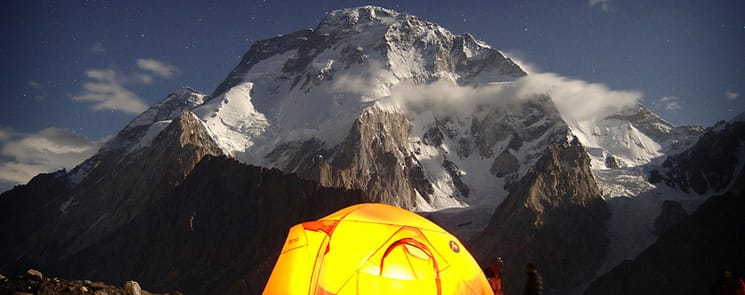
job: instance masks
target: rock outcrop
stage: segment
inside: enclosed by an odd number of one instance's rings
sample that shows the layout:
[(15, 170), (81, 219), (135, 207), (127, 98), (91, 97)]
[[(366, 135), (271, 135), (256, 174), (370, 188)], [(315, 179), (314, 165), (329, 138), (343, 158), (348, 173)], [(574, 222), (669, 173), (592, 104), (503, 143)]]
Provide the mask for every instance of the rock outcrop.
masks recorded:
[(128, 281), (121, 287), (107, 284), (103, 282), (93, 282), (89, 280), (67, 280), (54, 277), (45, 277), (38, 271), (30, 268), (25, 275), (8, 278), (4, 276), (0, 275), (0, 294), (7, 294), (24, 295), (29, 294), (62, 295), (74, 294), (81, 295), (183, 295), (179, 292), (153, 293), (141, 289), (140, 285), (135, 281)]
[(408, 149), (408, 142), (410, 125), (404, 114), (373, 108), (363, 112), (358, 120), (354, 124), (346, 138), (334, 152), (326, 157), (317, 158), (311, 166), (299, 171), (300, 175), (326, 186), (340, 187), (365, 190), (373, 201), (391, 204), (404, 208), (414, 208), (417, 195), (427, 196), (427, 192), (432, 192), (431, 184), (426, 180), (421, 172), (422, 168), (414, 156)]
[(600, 266), (605, 255), (608, 242), (606, 232), (610, 213), (593, 178), (589, 165), (589, 158), (581, 145), (576, 140), (570, 144), (551, 144), (538, 161), (519, 182), (504, 202), (497, 207), (487, 228), (482, 234), (471, 242), (471, 246), (480, 261), (485, 262), (497, 256), (503, 257), (505, 264), (505, 285), (509, 293), (520, 292), (524, 281), (523, 266), (529, 262), (536, 263), (543, 275), (546, 288), (567, 290), (577, 287), (591, 278)]

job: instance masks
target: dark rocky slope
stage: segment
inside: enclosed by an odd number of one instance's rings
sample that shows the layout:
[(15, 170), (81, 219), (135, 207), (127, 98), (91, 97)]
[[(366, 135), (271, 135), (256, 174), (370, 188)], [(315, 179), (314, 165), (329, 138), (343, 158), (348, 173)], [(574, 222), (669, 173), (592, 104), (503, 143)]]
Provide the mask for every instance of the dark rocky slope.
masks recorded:
[(271, 271), (290, 227), (299, 222), (316, 219), (342, 208), (366, 200), (361, 192), (322, 187), (313, 182), (299, 179), (294, 175), (287, 175), (278, 170), (243, 165), (232, 159), (208, 156), (201, 161), (179, 187), (131, 223), (83, 251), (66, 259), (52, 268), (53, 272), (116, 282), (133, 278), (154, 290), (179, 290), (189, 294), (259, 294)]
[(745, 113), (730, 122), (721, 122), (706, 131), (693, 146), (681, 153), (668, 157), (663, 163), (661, 168), (650, 172), (650, 182), (655, 183), (661, 182), (685, 192), (694, 192), (698, 194), (704, 194), (708, 192), (716, 192), (728, 187), (736, 177), (739, 166), (745, 158), (745, 150), (743, 146), (745, 138)]
[(525, 277), (522, 267), (529, 262), (536, 263), (543, 274), (546, 289), (572, 289), (590, 279), (600, 266), (605, 255), (608, 242), (606, 232), (610, 213), (595, 182), (589, 167), (590, 160), (582, 146), (576, 140), (570, 144), (551, 144), (538, 161), (520, 181), (504, 202), (497, 207), (487, 228), (481, 236), (471, 242), (474, 252), (482, 263), (497, 256), (503, 257), (505, 262), (505, 288), (510, 295), (521, 292)]
[(88, 280), (68, 280), (55, 277), (46, 276), (37, 270), (29, 269), (25, 274), (8, 278), (0, 274), (0, 294), (17, 295), (42, 294), (45, 295), (68, 295), (72, 294), (79, 295), (183, 295), (179, 291), (159, 294), (155, 294), (143, 289), (138, 282), (132, 281), (127, 281), (120, 287), (107, 284), (103, 282), (96, 282)]
[[(130, 222), (162, 197), (168, 194), (184, 179), (203, 156), (221, 154), (220, 150), (209, 137), (203, 127), (191, 113), (186, 112), (174, 121), (148, 146), (134, 152), (125, 147), (116, 147), (117, 140), (127, 137), (122, 132), (104, 149), (69, 173), (59, 172), (54, 174), (37, 176), (33, 181), (0, 195), (0, 207), (4, 214), (0, 219), (0, 236), (12, 237), (0, 245), (0, 272), (17, 273), (32, 267), (44, 268), (49, 265), (54, 265), (58, 260), (83, 250)], [(85, 177), (76, 184), (73, 179), (76, 171), (90, 167)]]
[(661, 234), (657, 241), (633, 260), (627, 260), (593, 282), (585, 294), (708, 294), (710, 285), (721, 276), (721, 271), (725, 269), (742, 274), (745, 272), (745, 222), (743, 215), (745, 211), (745, 173), (740, 170), (740, 175), (736, 180), (735, 184), (726, 194), (711, 197), (692, 214)]

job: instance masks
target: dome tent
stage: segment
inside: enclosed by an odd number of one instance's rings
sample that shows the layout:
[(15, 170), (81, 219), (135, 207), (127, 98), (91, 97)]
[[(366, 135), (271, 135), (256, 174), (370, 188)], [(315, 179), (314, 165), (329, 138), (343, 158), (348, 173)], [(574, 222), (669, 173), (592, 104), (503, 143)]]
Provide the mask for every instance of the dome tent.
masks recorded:
[(414, 213), (393, 206), (369, 203), (350, 206), (316, 221), (305, 222), (292, 227), (264, 290), (265, 294), (493, 294), (482, 271), (472, 256), (454, 236), (430, 221)]

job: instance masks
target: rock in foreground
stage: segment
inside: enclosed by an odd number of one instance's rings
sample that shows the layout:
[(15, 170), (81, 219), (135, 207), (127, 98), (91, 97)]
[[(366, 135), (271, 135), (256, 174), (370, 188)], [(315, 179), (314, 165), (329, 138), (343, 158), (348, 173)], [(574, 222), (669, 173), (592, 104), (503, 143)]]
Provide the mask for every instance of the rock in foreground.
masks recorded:
[(182, 295), (179, 291), (174, 292), (160, 293), (156, 294), (141, 289), (139, 283), (132, 281), (128, 281), (121, 287), (114, 286), (101, 282), (94, 282), (87, 280), (67, 280), (56, 278), (45, 277), (38, 270), (30, 269), (24, 275), (10, 278), (0, 275), (0, 294), (34, 294), (57, 295), (69, 294), (82, 295), (86, 294), (99, 295)]

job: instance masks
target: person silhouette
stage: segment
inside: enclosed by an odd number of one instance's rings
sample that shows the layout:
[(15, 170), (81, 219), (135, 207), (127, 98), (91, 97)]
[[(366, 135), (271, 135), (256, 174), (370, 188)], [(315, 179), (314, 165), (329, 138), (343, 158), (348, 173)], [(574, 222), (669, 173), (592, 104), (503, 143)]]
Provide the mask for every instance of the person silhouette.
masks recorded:
[(537, 267), (532, 263), (528, 263), (525, 268), (525, 271), (528, 277), (527, 278), (523, 294), (526, 295), (543, 295), (543, 285), (542, 278), (538, 272)]

